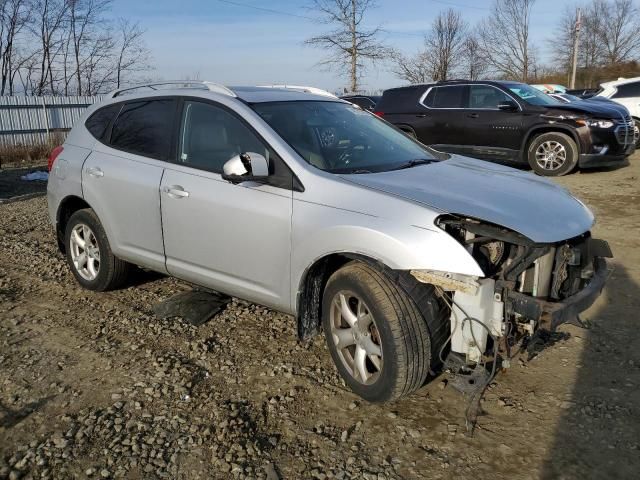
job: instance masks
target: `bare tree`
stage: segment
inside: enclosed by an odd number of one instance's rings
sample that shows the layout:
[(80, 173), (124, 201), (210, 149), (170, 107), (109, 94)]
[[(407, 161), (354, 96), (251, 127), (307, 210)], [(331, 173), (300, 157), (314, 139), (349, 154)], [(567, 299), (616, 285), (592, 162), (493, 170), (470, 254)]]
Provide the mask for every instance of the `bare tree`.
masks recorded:
[(138, 23), (132, 23), (125, 19), (119, 18), (117, 27), (118, 31), (116, 65), (116, 88), (120, 88), (125, 75), (143, 71), (148, 71), (150, 67), (149, 64), (150, 53), (144, 43), (143, 36), (145, 32)]
[(61, 37), (66, 16), (67, 4), (62, 0), (34, 0), (32, 20), (31, 28), (39, 46), (38, 50), (40, 58), (40, 77), (34, 92), (38, 95), (42, 95), (48, 89), (51, 93), (55, 93), (55, 83), (53, 67), (58, 55), (61, 51), (64, 43)]
[(367, 62), (381, 60), (385, 58), (390, 54), (390, 50), (382, 44), (379, 38), (382, 32), (381, 27), (367, 29), (364, 25), (364, 18), (368, 11), (375, 6), (374, 0), (313, 0), (313, 9), (320, 13), (323, 23), (335, 27), (330, 32), (307, 39), (305, 43), (322, 49), (328, 52), (328, 57), (321, 63), (330, 68), (335, 68), (348, 75), (351, 91), (356, 92), (359, 88), (359, 82)]
[(462, 17), (461, 13), (452, 9), (447, 9), (446, 11), (439, 13), (432, 23), (431, 29), (425, 39), (426, 52), (431, 66), (431, 76), (434, 81), (440, 81), (449, 79), (454, 70), (460, 65), (462, 52), (466, 34), (468, 28)]
[(535, 0), (494, 0), (493, 8), (489, 17), (484, 20), (480, 28), (480, 41), (485, 57), (495, 72), (503, 77), (527, 81), (535, 61), (530, 38), (530, 16)]
[(0, 91), (0, 95), (7, 93), (12, 96), (14, 89), (14, 73), (16, 65), (20, 63), (17, 59), (18, 50), (16, 47), (16, 40), (25, 26), (28, 19), (29, 11), (29, 4), (24, 0), (2, 0), (0, 3), (0, 74), (1, 78)]
[(464, 77), (470, 80), (477, 80), (483, 77), (487, 71), (487, 61), (483, 54), (480, 42), (477, 33), (471, 32), (465, 39), (461, 49), (461, 63), (460, 70)]
[(634, 4), (634, 0), (594, 0), (592, 10), (597, 13), (598, 18), (606, 19), (599, 24), (599, 36), (604, 50), (604, 59), (607, 64), (612, 65), (635, 59), (640, 52), (640, 9)]
[(432, 78), (432, 72), (426, 50), (422, 50), (412, 56), (403, 55), (400, 51), (395, 51), (392, 56), (393, 60), (391, 71), (399, 78), (411, 84), (428, 83)]

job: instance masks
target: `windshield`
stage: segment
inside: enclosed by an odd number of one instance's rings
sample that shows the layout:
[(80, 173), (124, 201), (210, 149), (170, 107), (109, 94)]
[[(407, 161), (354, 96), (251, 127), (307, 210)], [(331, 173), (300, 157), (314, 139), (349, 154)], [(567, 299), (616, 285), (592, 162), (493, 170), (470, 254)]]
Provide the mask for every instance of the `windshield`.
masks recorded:
[(535, 88), (525, 84), (510, 84), (508, 87), (510, 91), (529, 104), (541, 106), (556, 106), (563, 104), (559, 100), (555, 99)]
[(294, 149), (310, 164), (320, 169), (334, 173), (373, 173), (408, 167), (439, 160), (435, 157), (436, 152), (411, 139), (406, 135), (375, 116), (351, 104), (325, 101), (300, 101), (296, 102), (278, 102), (253, 104), (252, 108)]

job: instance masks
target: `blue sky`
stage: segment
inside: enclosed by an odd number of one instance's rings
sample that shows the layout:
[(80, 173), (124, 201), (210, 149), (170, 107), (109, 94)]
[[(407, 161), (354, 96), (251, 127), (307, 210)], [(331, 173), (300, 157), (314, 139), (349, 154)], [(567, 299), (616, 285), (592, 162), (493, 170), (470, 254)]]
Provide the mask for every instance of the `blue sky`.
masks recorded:
[[(115, 0), (112, 15), (139, 21), (146, 30), (145, 40), (152, 54), (155, 68), (153, 76), (166, 79), (200, 78), (231, 85), (269, 84), (280, 83), (311, 85), (335, 91), (346, 85), (348, 81), (337, 72), (326, 71), (317, 66), (323, 52), (303, 44), (305, 39), (329, 28), (313, 19), (315, 13), (308, 8), (311, 2), (306, 0), (233, 0), (229, 2), (217, 0)], [(439, 11), (451, 7), (461, 10), (466, 21), (472, 24), (487, 16), (493, 0), (378, 0), (378, 7), (370, 12), (367, 22), (370, 26), (382, 25), (387, 32), (383, 38), (389, 45), (408, 53), (416, 52), (421, 46), (423, 34)], [(552, 36), (557, 22), (557, 14), (574, 2), (567, 0), (537, 0), (532, 17), (532, 35), (543, 57), (549, 55)], [(378, 65), (367, 70), (362, 86), (367, 89), (382, 89), (401, 84), (385, 65)], [(290, 15), (274, 14), (257, 8), (271, 9), (290, 13)]]

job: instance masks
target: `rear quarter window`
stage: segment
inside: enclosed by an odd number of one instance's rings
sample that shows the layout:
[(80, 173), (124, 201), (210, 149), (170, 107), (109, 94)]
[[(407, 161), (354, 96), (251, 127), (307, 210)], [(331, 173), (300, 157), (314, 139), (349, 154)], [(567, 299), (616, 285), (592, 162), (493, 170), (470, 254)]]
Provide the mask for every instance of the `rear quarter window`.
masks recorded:
[(422, 107), (419, 106), (419, 99), (426, 89), (426, 87), (419, 87), (394, 89), (385, 91), (381, 99), (376, 106), (376, 110), (386, 113), (408, 113), (413, 112)]
[(102, 142), (105, 142), (109, 126), (111, 122), (119, 112), (123, 104), (114, 104), (99, 109), (90, 116), (85, 122), (85, 126), (90, 133), (98, 140)]
[(150, 99), (139, 101), (129, 102), (124, 105), (113, 126), (110, 141), (110, 145), (114, 148), (144, 156), (161, 160), (167, 160), (169, 156), (176, 110), (176, 101), (172, 99)]

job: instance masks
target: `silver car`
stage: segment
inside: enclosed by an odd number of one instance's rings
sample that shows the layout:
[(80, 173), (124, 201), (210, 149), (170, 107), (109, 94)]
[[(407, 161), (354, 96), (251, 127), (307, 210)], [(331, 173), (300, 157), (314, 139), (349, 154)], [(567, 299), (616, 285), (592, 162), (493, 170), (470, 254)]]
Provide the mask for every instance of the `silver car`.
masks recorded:
[(88, 110), (49, 160), (48, 208), (61, 247), (78, 282), (85, 288), (101, 291), (121, 286), (133, 264), (294, 315), (300, 340), (324, 331), (331, 354), (341, 376), (357, 394), (370, 401), (391, 401), (418, 389), (451, 358), (469, 368), (502, 358), (504, 367), (514, 346), (540, 329), (552, 330), (592, 304), (604, 286), (609, 245), (589, 235), (595, 219), (589, 209), (564, 189), (543, 178), (498, 165), (431, 150), (374, 115), (329, 94), (302, 87), (228, 87), (206, 82), (167, 82), (119, 90)]

